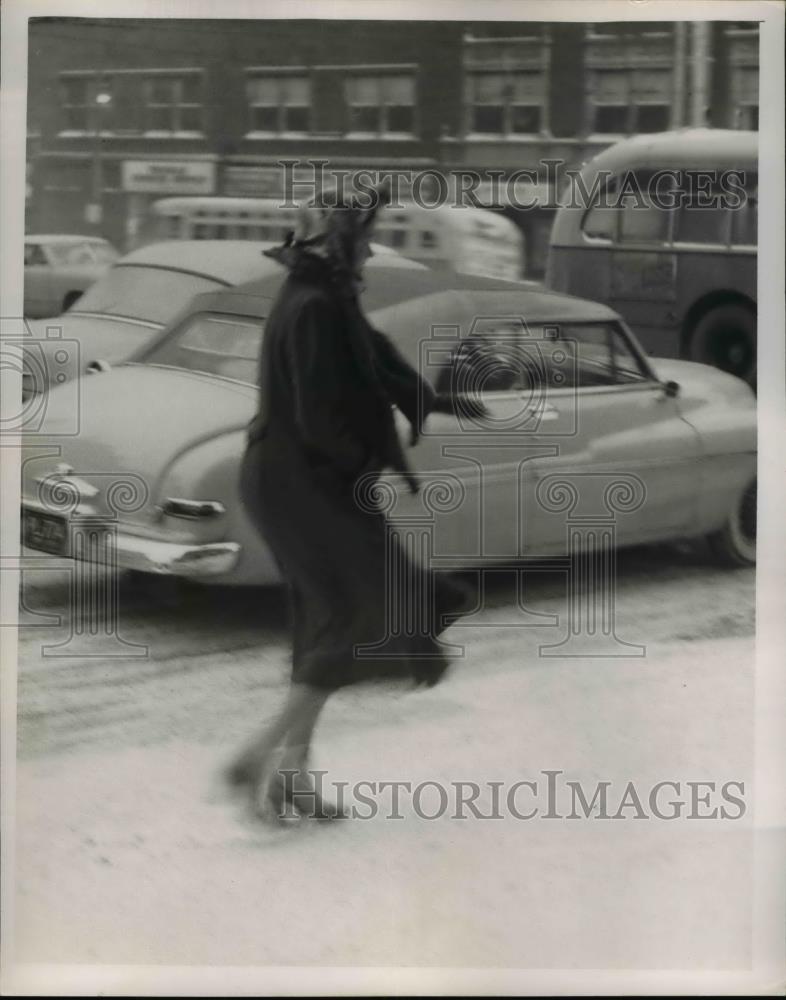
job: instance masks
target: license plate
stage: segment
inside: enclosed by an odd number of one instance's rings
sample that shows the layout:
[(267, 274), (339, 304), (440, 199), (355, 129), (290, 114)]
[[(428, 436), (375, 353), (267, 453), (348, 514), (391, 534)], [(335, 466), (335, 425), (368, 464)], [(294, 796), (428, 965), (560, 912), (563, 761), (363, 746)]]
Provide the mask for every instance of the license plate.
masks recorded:
[(31, 548), (58, 555), (65, 555), (68, 535), (66, 519), (60, 516), (22, 509), (22, 526), (23, 544)]

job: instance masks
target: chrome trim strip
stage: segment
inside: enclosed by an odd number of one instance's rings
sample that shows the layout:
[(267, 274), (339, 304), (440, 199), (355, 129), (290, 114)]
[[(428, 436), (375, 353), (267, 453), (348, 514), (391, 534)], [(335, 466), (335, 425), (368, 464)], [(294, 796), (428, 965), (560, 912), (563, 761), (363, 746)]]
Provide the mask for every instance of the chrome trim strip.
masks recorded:
[(68, 317), (77, 316), (93, 317), (94, 318), (115, 321), (115, 320), (129, 324), (147, 327), (159, 331), (163, 329), (165, 324), (140, 318), (132, 317), (121, 314), (93, 312), (89, 311), (71, 310), (67, 313)]

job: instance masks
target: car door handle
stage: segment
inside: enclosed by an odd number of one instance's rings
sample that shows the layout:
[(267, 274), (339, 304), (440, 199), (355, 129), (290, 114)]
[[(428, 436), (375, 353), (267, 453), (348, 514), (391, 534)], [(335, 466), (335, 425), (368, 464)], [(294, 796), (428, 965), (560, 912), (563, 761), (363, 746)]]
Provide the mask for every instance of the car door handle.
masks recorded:
[(559, 418), (559, 412), (557, 408), (551, 404), (542, 403), (544, 404), (533, 404), (525, 408), (533, 417), (538, 417), (542, 421), (555, 420)]

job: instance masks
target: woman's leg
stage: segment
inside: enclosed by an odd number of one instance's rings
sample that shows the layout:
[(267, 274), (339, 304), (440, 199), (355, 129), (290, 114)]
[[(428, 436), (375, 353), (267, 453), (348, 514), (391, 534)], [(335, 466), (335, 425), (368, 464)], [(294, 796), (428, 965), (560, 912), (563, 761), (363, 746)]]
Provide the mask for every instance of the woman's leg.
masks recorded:
[[(288, 747), (309, 743), (320, 711), (329, 692), (304, 684), (292, 683), (286, 701), (281, 711), (268, 728), (263, 731), (243, 752), (229, 769), (227, 776), (230, 784), (256, 786), (269, 767), (273, 755), (285, 739)], [(291, 730), (295, 734), (293, 739), (287, 738)], [(290, 748), (289, 760), (293, 759), (293, 752)]]
[(301, 703), (302, 709), (286, 734), (282, 756), (270, 784), (269, 799), (278, 809), (280, 815), (293, 817), (293, 808), (299, 813), (311, 818), (328, 820), (347, 817), (345, 813), (336, 805), (323, 799), (315, 784), (313, 775), (307, 768), (309, 752), (315, 727), (330, 691), (304, 685), (308, 690)]

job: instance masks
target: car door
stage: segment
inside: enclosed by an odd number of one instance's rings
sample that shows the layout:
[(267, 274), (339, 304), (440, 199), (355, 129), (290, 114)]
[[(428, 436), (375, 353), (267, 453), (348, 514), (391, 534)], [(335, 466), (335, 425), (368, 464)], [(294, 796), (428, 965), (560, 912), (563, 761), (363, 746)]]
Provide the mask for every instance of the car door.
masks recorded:
[(26, 316), (35, 317), (43, 317), (52, 315), (58, 310), (52, 309), (52, 268), (47, 259), (42, 245), (35, 243), (25, 243), (24, 270), (24, 311)]
[(558, 452), (537, 462), (538, 485), (532, 530), (539, 543), (548, 548), (566, 533), (566, 520), (613, 522), (618, 542), (626, 544), (679, 536), (688, 532), (697, 521), (698, 483), (696, 464), (702, 452), (699, 435), (681, 416), (678, 398), (650, 373), (623, 327), (615, 321), (560, 325), (558, 341), (568, 359), (565, 368), (568, 383), (550, 394), (551, 406), (575, 416), (573, 432), (559, 440)]
[[(532, 542), (528, 535), (529, 513), (535, 502), (535, 462), (557, 451), (555, 439), (566, 435), (574, 416), (567, 407), (558, 410), (549, 405), (543, 379), (547, 377), (541, 361), (542, 345), (531, 329), (525, 330), (520, 320), (497, 317), (491, 320), (473, 323), (469, 335), (444, 344), (444, 362), (434, 381), (439, 394), (456, 402), (451, 412), (432, 413), (412, 459), (424, 485), (419, 498), (404, 498), (400, 509), (412, 521), (419, 515), (433, 534), (433, 553), (440, 559), (464, 565), (508, 562), (523, 556)], [(460, 401), (466, 397), (482, 400), (487, 412), (480, 417), (468, 413)]]

